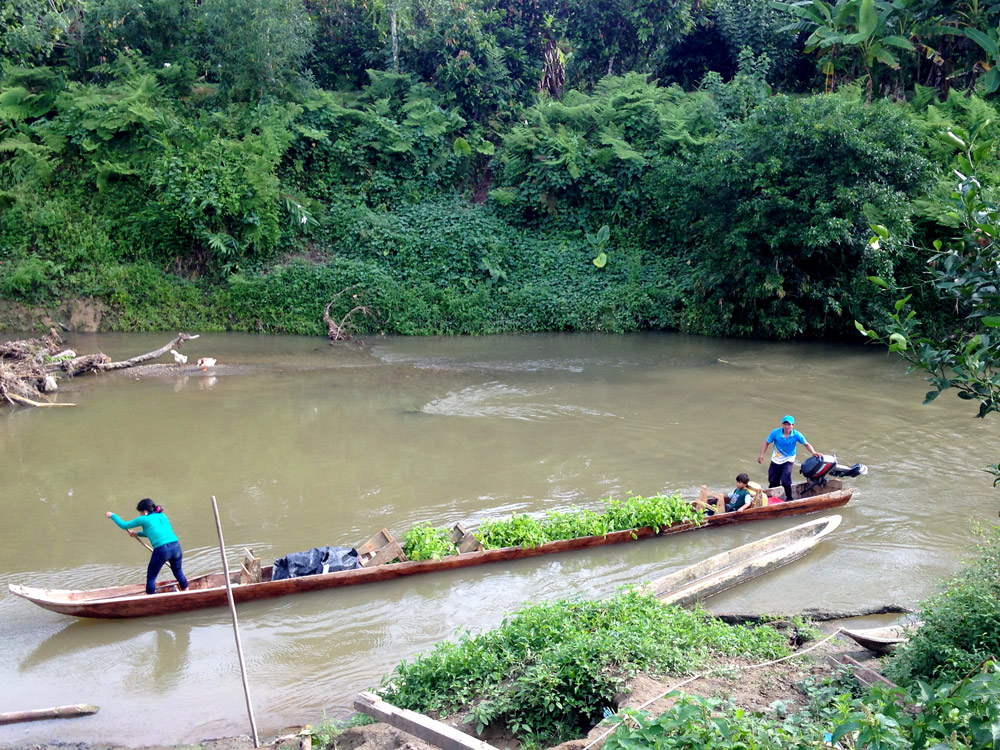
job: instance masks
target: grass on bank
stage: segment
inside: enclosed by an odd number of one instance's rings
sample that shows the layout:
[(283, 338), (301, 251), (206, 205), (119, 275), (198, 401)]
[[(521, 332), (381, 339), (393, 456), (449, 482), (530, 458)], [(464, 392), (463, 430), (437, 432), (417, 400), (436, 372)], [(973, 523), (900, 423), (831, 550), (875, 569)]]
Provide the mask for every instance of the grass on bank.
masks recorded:
[(686, 609), (662, 606), (655, 598), (630, 590), (605, 601), (564, 601), (528, 606), (504, 622), (498, 629), (477, 635), (464, 634), (457, 643), (441, 643), (411, 663), (403, 662), (384, 680), (379, 694), (396, 706), (422, 712), (436, 712), (446, 715), (465, 711), (478, 732), (493, 724), (503, 724), (528, 746), (543, 747), (586, 734), (614, 705), (614, 698), (629, 678), (641, 672), (664, 675), (693, 673), (715, 656), (768, 660), (789, 653), (784, 637), (772, 628), (731, 627)]

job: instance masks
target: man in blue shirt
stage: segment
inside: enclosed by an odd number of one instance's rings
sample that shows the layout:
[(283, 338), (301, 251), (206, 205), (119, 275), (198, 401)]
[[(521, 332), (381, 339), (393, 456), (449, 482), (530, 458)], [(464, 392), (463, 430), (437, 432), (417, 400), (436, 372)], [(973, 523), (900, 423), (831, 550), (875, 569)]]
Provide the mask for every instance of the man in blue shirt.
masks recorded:
[(813, 456), (821, 456), (798, 430), (793, 429), (794, 421), (794, 416), (786, 415), (782, 421), (782, 427), (773, 429), (767, 436), (759, 453), (758, 464), (763, 462), (765, 452), (769, 444), (773, 444), (774, 448), (768, 471), (768, 481), (770, 487), (782, 486), (785, 490), (786, 502), (792, 500), (791, 479), (792, 468), (794, 463), (797, 444), (802, 443)]

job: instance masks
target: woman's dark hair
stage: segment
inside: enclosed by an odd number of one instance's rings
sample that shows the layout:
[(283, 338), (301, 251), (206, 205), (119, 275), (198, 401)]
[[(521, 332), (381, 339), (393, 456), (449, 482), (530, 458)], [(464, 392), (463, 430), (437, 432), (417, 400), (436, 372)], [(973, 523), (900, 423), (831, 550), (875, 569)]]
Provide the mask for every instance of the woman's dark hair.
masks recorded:
[(162, 508), (155, 504), (153, 500), (149, 498), (145, 498), (138, 503), (136, 507), (137, 511), (141, 512), (158, 513), (162, 513)]

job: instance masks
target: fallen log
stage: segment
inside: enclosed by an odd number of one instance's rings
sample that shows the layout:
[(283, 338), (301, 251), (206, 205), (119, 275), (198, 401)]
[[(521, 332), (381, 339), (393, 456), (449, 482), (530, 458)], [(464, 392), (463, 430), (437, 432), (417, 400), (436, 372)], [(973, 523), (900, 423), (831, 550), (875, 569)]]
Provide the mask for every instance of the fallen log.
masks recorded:
[(180, 348), (184, 342), (198, 338), (197, 334), (180, 333), (173, 340), (156, 350), (117, 362), (101, 352), (78, 356), (74, 351), (61, 348), (62, 340), (53, 329), (43, 338), (7, 342), (0, 344), (0, 402), (5, 401), (11, 404), (29, 406), (72, 406), (73, 404), (44, 401), (44, 394), (57, 390), (53, 375), (58, 374), (62, 377), (72, 377), (87, 372), (99, 372), (126, 369), (163, 356), (173, 349)]
[(39, 709), (0, 713), (0, 725), (58, 718), (72, 718), (96, 713), (100, 707), (89, 704), (77, 704)]
[(796, 613), (769, 613), (755, 614), (733, 613), (707, 613), (712, 617), (730, 625), (751, 624), (765, 623), (777, 619), (789, 619), (793, 617), (801, 617), (815, 621), (826, 621), (881, 614), (911, 614), (913, 610), (898, 604), (887, 604), (853, 610), (841, 611), (827, 610), (815, 608), (808, 608)]

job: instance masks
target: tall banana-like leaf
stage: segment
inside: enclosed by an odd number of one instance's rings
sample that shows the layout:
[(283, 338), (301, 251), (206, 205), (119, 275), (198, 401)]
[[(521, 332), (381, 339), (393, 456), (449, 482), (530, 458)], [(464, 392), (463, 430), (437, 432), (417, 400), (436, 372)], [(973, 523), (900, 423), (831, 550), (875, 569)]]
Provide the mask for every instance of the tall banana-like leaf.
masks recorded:
[(965, 30), (965, 35), (982, 48), (989, 58), (986, 62), (980, 62), (981, 66), (985, 68), (986, 72), (980, 79), (987, 94), (994, 94), (1000, 87), (1000, 71), (997, 70), (1000, 63), (1000, 29), (992, 29), (987, 33), (971, 28)]
[(858, 29), (857, 36), (860, 36), (859, 42), (872, 36), (878, 28), (879, 20), (878, 13), (875, 6), (875, 0), (862, 0), (858, 12)]

